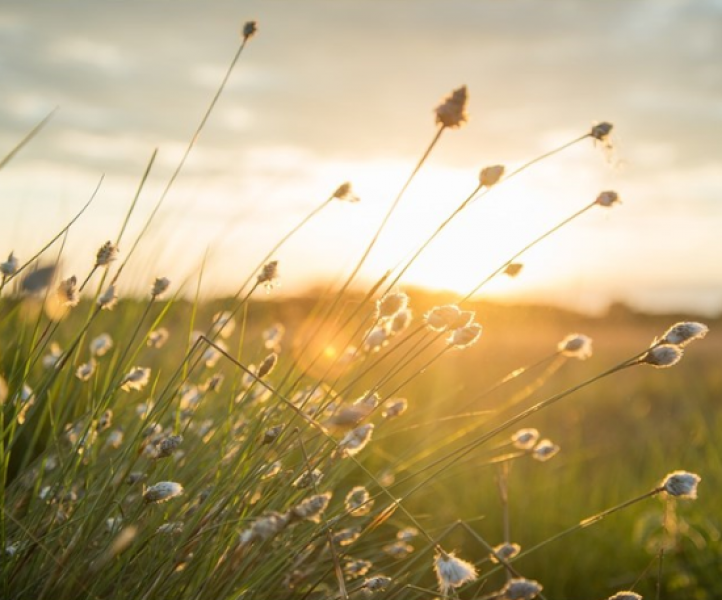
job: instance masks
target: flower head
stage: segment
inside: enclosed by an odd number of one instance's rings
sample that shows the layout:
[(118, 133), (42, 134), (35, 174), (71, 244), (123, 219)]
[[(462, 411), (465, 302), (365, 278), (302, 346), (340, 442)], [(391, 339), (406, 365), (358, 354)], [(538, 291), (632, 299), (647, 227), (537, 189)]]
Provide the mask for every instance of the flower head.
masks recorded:
[(559, 352), (565, 356), (577, 358), (581, 360), (584, 360), (592, 356), (592, 339), (585, 335), (577, 333), (573, 333), (565, 337), (558, 345)]
[(504, 270), (504, 274), (510, 277), (515, 277), (522, 271), (523, 267), (523, 263), (516, 263), (512, 262), (507, 265)]
[(652, 365), (656, 368), (665, 368), (670, 367), (678, 363), (681, 359), (683, 355), (683, 350), (678, 345), (664, 344), (663, 345), (655, 346), (649, 349), (647, 353), (639, 359), (639, 363)]
[(461, 86), (444, 99), (444, 101), (435, 109), (436, 117), (436, 123), (445, 127), (452, 128), (457, 128), (464, 124), (468, 119), (468, 115), (466, 111), (468, 100), (468, 92), (466, 86)]
[(7, 261), (0, 263), (0, 273), (4, 277), (8, 277), (14, 275), (17, 271), (19, 266), (19, 262), (13, 251), (8, 257)]
[(485, 167), (480, 171), (479, 178), (480, 185), (489, 188), (493, 186), (499, 182), (505, 173), (505, 167), (502, 165), (495, 165), (493, 166)]
[(97, 299), (97, 304), (101, 309), (106, 310), (112, 310), (118, 302), (118, 297), (114, 285), (110, 285)]
[(505, 542), (498, 545), (493, 548), (493, 552), (490, 556), (490, 560), (494, 563), (500, 562), (499, 559), (506, 561), (516, 556), (520, 553), (521, 549), (520, 544)]
[(433, 331), (443, 331), (451, 326), (459, 317), (461, 310), (455, 305), (445, 305), (432, 308), (431, 310), (424, 315), (425, 322), (428, 328)]
[(608, 600), (642, 600), (643, 597), (641, 595), (631, 591), (620, 591), (609, 597)]
[(251, 21), (247, 21), (244, 25), (242, 29), (242, 36), (244, 41), (248, 40), (256, 34), (258, 30), (257, 21), (253, 20)]
[(458, 558), (452, 553), (440, 553), (435, 557), (434, 564), (434, 568), (441, 593), (445, 595), (450, 590), (461, 586), (466, 583), (476, 580), (477, 576), (476, 568), (470, 563)]
[(87, 363), (82, 364), (77, 368), (76, 373), (76, 377), (82, 381), (88, 381), (95, 371), (96, 364), (94, 359), (91, 358)]
[(536, 581), (522, 578), (511, 578), (502, 589), (498, 597), (503, 600), (531, 600), (537, 596), (542, 591), (543, 586)]
[(531, 450), (535, 445), (540, 436), (539, 431), (534, 428), (526, 428), (516, 431), (511, 437), (512, 442), (515, 447), (524, 450)]
[(373, 505), (373, 501), (370, 499), (370, 495), (367, 489), (362, 486), (356, 486), (349, 491), (345, 498), (344, 504), (347, 511), (353, 516), (363, 516), (369, 513)]
[(77, 279), (74, 275), (69, 278), (61, 281), (57, 289), (57, 297), (62, 306), (72, 307), (76, 306), (80, 300), (80, 295), (77, 286)]
[(543, 462), (547, 461), (554, 457), (560, 450), (560, 447), (547, 439), (539, 441), (532, 451), (532, 455), (534, 459)]
[(606, 208), (611, 207), (621, 202), (618, 194), (614, 191), (603, 191), (596, 197), (595, 204)]
[(148, 347), (158, 349), (162, 347), (167, 341), (169, 337), (169, 332), (166, 328), (162, 327), (157, 329), (150, 332), (146, 343)]
[(661, 485), (669, 495), (684, 498), (694, 499), (697, 498), (697, 484), (701, 481), (701, 477), (696, 474), (683, 471), (676, 471), (667, 475)]
[(596, 140), (602, 142), (606, 142), (613, 128), (613, 124), (606, 122), (602, 122), (594, 125), (591, 129), (589, 135)]
[(117, 259), (119, 248), (110, 241), (108, 241), (103, 244), (96, 254), (96, 261), (95, 266), (96, 268), (106, 266)]
[(332, 496), (331, 492), (326, 492), (322, 494), (317, 494), (306, 499), (291, 509), (290, 514), (291, 518), (306, 519), (315, 522), (319, 522), (321, 514), (326, 510)]
[(704, 324), (696, 322), (681, 322), (674, 325), (667, 330), (660, 341), (665, 344), (669, 344), (676, 345), (681, 347), (685, 346), (693, 341), (704, 338), (710, 329)]
[(51, 342), (49, 348), (49, 352), (43, 357), (42, 362), (43, 367), (47, 369), (54, 368), (59, 364), (59, 362), (63, 355), (63, 352), (60, 346), (57, 342)]
[(477, 342), (482, 332), (482, 326), (476, 323), (471, 324), (454, 330), (447, 339), (447, 343), (454, 348), (459, 349), (467, 348)]
[(260, 379), (271, 373), (277, 364), (278, 356), (275, 352), (272, 352), (263, 360), (258, 369), (257, 376)]
[(102, 333), (91, 341), (89, 347), (91, 354), (96, 357), (101, 357), (108, 353), (113, 346), (113, 341), (110, 335), (106, 333)]
[(408, 409), (408, 402), (406, 398), (394, 398), (386, 401), (383, 406), (382, 417), (388, 419), (397, 417), (403, 414)]
[(387, 294), (377, 301), (376, 305), (378, 318), (386, 318), (394, 316), (399, 312), (406, 309), (409, 298), (404, 292), (396, 292)]
[(380, 575), (365, 579), (362, 587), (370, 592), (382, 591), (392, 582), (391, 578), (383, 575)]
[(278, 267), (278, 261), (274, 260), (269, 262), (265, 265), (263, 267), (257, 278), (257, 284), (265, 286), (267, 293), (274, 287), (278, 285), (279, 276)]
[(332, 198), (342, 201), (353, 203), (361, 201), (359, 197), (353, 193), (352, 186), (350, 182), (345, 182), (338, 187), (332, 195)]
[(134, 367), (127, 373), (121, 381), (120, 386), (124, 391), (137, 390), (143, 389), (149, 382), (151, 372), (150, 368), (138, 367)]
[(165, 277), (161, 277), (155, 279), (154, 283), (151, 289), (151, 295), (152, 299), (156, 299), (162, 296), (166, 292), (170, 285), (170, 280)]
[(347, 433), (341, 441), (338, 446), (341, 456), (352, 456), (358, 453), (367, 445), (371, 438), (374, 429), (374, 425), (369, 423), (360, 426)]
[(163, 481), (147, 488), (143, 496), (144, 501), (147, 503), (161, 503), (183, 494), (184, 490), (180, 484), (175, 482)]

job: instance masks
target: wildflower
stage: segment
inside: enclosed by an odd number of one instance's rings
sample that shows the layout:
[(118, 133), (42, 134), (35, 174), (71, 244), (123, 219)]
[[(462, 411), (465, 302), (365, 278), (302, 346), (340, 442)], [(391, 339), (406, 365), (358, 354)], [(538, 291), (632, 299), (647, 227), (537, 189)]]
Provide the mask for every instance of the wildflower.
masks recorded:
[(77, 279), (74, 275), (69, 278), (61, 281), (57, 289), (57, 294), (58, 300), (63, 306), (72, 307), (76, 306), (80, 302), (80, 297), (77, 286)]
[(543, 586), (536, 581), (522, 578), (511, 578), (501, 590), (497, 597), (502, 600), (531, 600), (537, 596), (542, 590)]
[(547, 439), (545, 439), (538, 442), (538, 443), (532, 452), (532, 457), (540, 462), (544, 462), (552, 458), (560, 451), (560, 447)]
[(231, 312), (227, 311), (223, 311), (215, 314), (212, 320), (211, 337), (221, 336), (223, 338), (227, 338), (231, 336), (236, 327), (236, 323)]
[(254, 36), (257, 32), (258, 28), (257, 21), (247, 21), (244, 25), (242, 29), (242, 35), (244, 42)]
[(638, 360), (639, 363), (648, 364), (658, 368), (665, 368), (670, 367), (678, 363), (682, 359), (683, 351), (679, 346), (668, 344), (654, 346), (649, 349), (647, 353)]
[(493, 563), (497, 563), (501, 560), (506, 561), (516, 556), (520, 553), (521, 549), (520, 544), (505, 542), (494, 547), (490, 559)]
[(363, 582), (363, 588), (371, 592), (382, 591), (392, 582), (391, 578), (383, 575), (379, 575), (374, 577), (368, 578)]
[(662, 483), (662, 487), (669, 495), (677, 497), (693, 499), (697, 499), (697, 486), (701, 479), (697, 474), (681, 471), (676, 471), (667, 475)]
[(369, 330), (364, 337), (363, 350), (368, 353), (377, 352), (383, 347), (388, 344), (389, 338), (389, 332), (387, 323), (377, 325)]
[(565, 337), (558, 345), (558, 351), (565, 356), (577, 358), (580, 360), (584, 360), (592, 356), (592, 339), (585, 335), (576, 333), (572, 333)]
[(634, 592), (630, 591), (621, 591), (608, 598), (608, 600), (642, 600), (642, 596)]
[(63, 353), (61, 348), (57, 342), (52, 342), (50, 345), (48, 354), (45, 355), (42, 360), (42, 364), (45, 369), (50, 369), (56, 367), (62, 357)]
[(504, 274), (510, 277), (514, 278), (520, 273), (523, 268), (523, 263), (514, 263), (512, 262), (507, 265), (504, 270)]
[(384, 408), (382, 412), (382, 417), (388, 419), (397, 417), (403, 414), (408, 409), (408, 401), (404, 398), (398, 398), (394, 399), (390, 399), (384, 403)]
[(377, 317), (381, 319), (393, 316), (400, 311), (406, 309), (409, 299), (406, 293), (400, 292), (387, 294), (376, 302)]
[(147, 346), (152, 348), (159, 349), (163, 347), (169, 338), (169, 332), (166, 328), (162, 327), (157, 329), (150, 332), (148, 336), (147, 342)]
[(461, 312), (457, 306), (453, 305), (443, 305), (445, 306), (434, 307), (424, 315), (425, 322), (428, 328), (434, 331), (440, 332), (448, 328), (459, 316)]
[(710, 329), (704, 324), (696, 322), (682, 322), (674, 325), (667, 330), (660, 341), (661, 343), (674, 345), (684, 347), (693, 341), (704, 338)]
[(144, 501), (147, 503), (161, 503), (176, 497), (184, 493), (184, 489), (180, 484), (175, 482), (163, 481), (147, 488), (143, 496)]
[(283, 430), (283, 425), (277, 425), (265, 431), (263, 437), (262, 441), (262, 445), (273, 443), (279, 436)]
[(17, 271), (19, 266), (19, 262), (17, 258), (12, 251), (8, 257), (7, 261), (0, 263), (0, 272), (4, 278), (14, 275)]
[(255, 520), (251, 527), (241, 532), (239, 542), (243, 545), (256, 541), (263, 541), (268, 540), (274, 537), (288, 526), (289, 522), (289, 516), (276, 513), (270, 513)]
[(593, 126), (589, 134), (592, 137), (596, 140), (602, 142), (606, 142), (613, 128), (612, 124), (608, 122), (601, 122)]
[(403, 541), (409, 541), (417, 537), (419, 532), (416, 528), (412, 527), (408, 527), (398, 531), (396, 536), (398, 540)]
[(471, 324), (454, 330), (447, 339), (447, 343), (454, 348), (459, 349), (463, 349), (475, 344), (482, 332), (482, 326), (476, 323)]
[(474, 566), (468, 562), (458, 558), (452, 553), (441, 552), (435, 557), (434, 564), (434, 568), (441, 593), (445, 595), (453, 588), (457, 588), (466, 583), (476, 580), (477, 576), (477, 572)]
[(533, 448), (540, 436), (539, 431), (533, 428), (526, 428), (516, 431), (511, 437), (513, 445), (517, 448), (524, 450), (530, 450)]
[(161, 277), (155, 279), (151, 289), (151, 298), (154, 300), (162, 296), (168, 289), (170, 285), (170, 280), (165, 277)]
[(333, 542), (341, 546), (347, 546), (353, 543), (360, 537), (362, 529), (355, 527), (338, 530), (333, 536)]
[(120, 386), (124, 391), (137, 390), (141, 390), (148, 384), (151, 372), (150, 368), (138, 367), (133, 367), (124, 377), (121, 381)]
[(436, 116), (436, 123), (444, 127), (453, 128), (457, 128), (464, 124), (468, 119), (466, 108), (468, 100), (468, 94), (466, 86), (462, 86), (455, 90), (448, 96), (444, 100), (435, 110)]
[(268, 293), (272, 288), (278, 284), (279, 275), (278, 270), (278, 261), (273, 260), (264, 265), (260, 273), (257, 277), (257, 285), (263, 284)]
[(344, 571), (350, 578), (354, 578), (364, 576), (371, 569), (373, 565), (370, 561), (366, 560), (358, 559), (360, 560), (354, 560), (347, 562), (344, 566)]
[(102, 333), (91, 341), (89, 347), (91, 354), (96, 357), (103, 357), (113, 346), (113, 341), (110, 335), (106, 333)]
[(362, 486), (356, 486), (349, 491), (345, 498), (344, 504), (346, 511), (353, 516), (363, 516), (368, 514), (373, 506), (373, 502), (370, 498), (370, 494), (366, 488)]
[(499, 182), (505, 173), (505, 167), (502, 165), (493, 165), (495, 166), (486, 167), (481, 170), (479, 177), (480, 185), (489, 188), (493, 186)]
[(110, 285), (97, 299), (97, 305), (103, 310), (112, 310), (116, 305), (118, 301), (118, 297), (114, 285)]
[(281, 341), (285, 333), (285, 328), (281, 323), (277, 323), (263, 331), (262, 335), (266, 349), (277, 351)]
[(400, 333), (406, 329), (410, 324), (412, 320), (412, 313), (410, 309), (406, 309), (400, 311), (396, 313), (391, 321), (390, 328), (390, 335), (396, 335)]
[(260, 379), (271, 373), (273, 369), (274, 369), (278, 359), (278, 355), (274, 352), (273, 352), (267, 356), (259, 366), (257, 376)]
[(327, 507), (332, 496), (331, 492), (327, 492), (312, 496), (303, 501), (291, 509), (290, 514), (290, 518), (305, 519), (315, 522), (319, 522), (321, 513), (323, 513)]
[(414, 551), (414, 547), (406, 542), (401, 541), (397, 541), (383, 547), (383, 551), (387, 554), (396, 559), (401, 559), (405, 558)]
[(96, 363), (92, 357), (87, 363), (82, 364), (77, 368), (76, 373), (76, 377), (82, 381), (88, 381), (95, 371)]
[(95, 268), (106, 266), (117, 259), (119, 251), (118, 247), (114, 245), (111, 241), (108, 241), (103, 244), (96, 254), (96, 259)]
[(158, 444), (158, 451), (155, 458), (164, 458), (172, 455), (175, 450), (179, 448), (183, 441), (183, 435), (171, 435), (161, 440)]
[(616, 204), (621, 202), (617, 193), (613, 191), (604, 191), (599, 194), (594, 203), (605, 208), (614, 206)]
[(349, 182), (345, 182), (338, 187), (333, 194), (331, 199), (335, 199), (352, 203), (355, 203), (360, 201), (359, 197), (353, 193), (351, 183)]
[(184, 524), (178, 521), (169, 522), (162, 525), (157, 528), (156, 534), (169, 535), (178, 535), (183, 532)]
[(323, 474), (319, 469), (314, 469), (311, 471), (305, 471), (291, 484), (298, 489), (303, 489), (317, 486), (323, 478)]
[(369, 423), (358, 427), (346, 434), (339, 444), (339, 450), (342, 456), (346, 457), (355, 455), (359, 452), (367, 445), (371, 438), (374, 429), (374, 425)]

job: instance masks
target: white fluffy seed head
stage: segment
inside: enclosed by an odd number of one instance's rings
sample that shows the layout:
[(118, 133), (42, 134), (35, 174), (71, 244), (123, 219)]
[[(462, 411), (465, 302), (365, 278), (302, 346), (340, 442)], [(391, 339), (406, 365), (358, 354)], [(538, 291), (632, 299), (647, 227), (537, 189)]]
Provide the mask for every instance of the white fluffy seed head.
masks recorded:
[(677, 345), (683, 347), (695, 340), (701, 339), (705, 337), (709, 330), (707, 325), (697, 322), (681, 322), (672, 326), (665, 332), (660, 341), (665, 344)]
[(96, 254), (96, 260), (95, 267), (101, 267), (107, 266), (118, 258), (119, 248), (110, 241), (103, 244)]
[(91, 341), (89, 347), (91, 354), (96, 357), (101, 357), (108, 353), (113, 346), (113, 341), (110, 335), (106, 333), (102, 333)]
[(545, 439), (540, 441), (534, 448), (532, 452), (533, 458), (541, 462), (547, 461), (554, 457), (560, 450), (560, 447), (547, 439)]
[(641, 595), (631, 591), (620, 591), (609, 597), (608, 600), (642, 600), (643, 598)]
[(167, 481), (163, 481), (147, 488), (143, 496), (144, 501), (147, 503), (161, 503), (181, 495), (185, 491), (179, 483)]
[(0, 263), (0, 273), (4, 277), (8, 277), (14, 275), (17, 271), (19, 267), (19, 263), (18, 259), (13, 252), (11, 252), (6, 262)]
[(138, 367), (133, 367), (124, 377), (121, 381), (120, 386), (124, 391), (137, 390), (142, 390), (149, 382), (151, 372), (150, 368)]
[(493, 551), (490, 555), (490, 560), (494, 563), (499, 563), (499, 559), (506, 561), (516, 556), (520, 553), (521, 549), (520, 544), (505, 542), (494, 547)]
[(452, 589), (458, 588), (466, 583), (476, 580), (477, 576), (476, 568), (472, 564), (457, 557), (452, 553), (440, 553), (435, 557), (434, 564), (434, 568), (441, 593), (445, 595)]
[(291, 509), (291, 516), (296, 518), (309, 520), (315, 522), (319, 522), (321, 514), (326, 510), (332, 496), (332, 492), (327, 492), (312, 496), (306, 499)]
[(362, 486), (356, 486), (349, 491), (345, 498), (345, 508), (351, 515), (356, 517), (363, 516), (369, 513), (373, 505), (373, 501), (370, 499), (370, 495), (367, 489)]
[(526, 428), (516, 431), (511, 437), (512, 442), (515, 447), (524, 450), (531, 450), (539, 439), (540, 435), (539, 431), (534, 428)]
[(74, 275), (69, 278), (61, 281), (57, 289), (57, 297), (61, 305), (68, 307), (74, 307), (80, 302), (80, 295), (77, 286), (77, 279)]
[(352, 456), (358, 453), (367, 445), (371, 438), (374, 429), (374, 425), (370, 423), (360, 426), (347, 433), (339, 444), (339, 449), (341, 456)]
[(165, 277), (161, 277), (155, 279), (151, 289), (151, 295), (152, 299), (156, 299), (162, 296), (168, 289), (170, 285), (170, 280)]
[(663, 490), (669, 495), (682, 498), (697, 499), (697, 487), (702, 478), (696, 474), (683, 471), (675, 471), (666, 476), (662, 483)]
[(511, 578), (502, 589), (498, 597), (504, 600), (531, 600), (536, 597), (542, 591), (543, 586), (536, 581), (523, 578)]
[(656, 368), (667, 368), (673, 366), (679, 362), (683, 355), (683, 351), (680, 346), (668, 344), (662, 344), (664, 345), (654, 346), (643, 356), (638, 361), (643, 364), (648, 364)]
[(116, 305), (118, 301), (118, 297), (114, 285), (109, 285), (107, 289), (98, 297), (97, 304), (102, 310), (112, 310)]
[(395, 292), (393, 293), (388, 293), (377, 301), (376, 305), (378, 318), (388, 318), (393, 316), (402, 310), (407, 309), (409, 298), (404, 292)]
[(434, 331), (442, 331), (446, 329), (458, 318), (461, 311), (456, 305), (445, 305), (432, 308), (431, 310), (424, 315), (425, 322), (428, 328)]
[(584, 360), (592, 356), (592, 339), (585, 335), (577, 333), (573, 333), (566, 336), (563, 340), (559, 342), (558, 347), (559, 352), (565, 356), (577, 358), (580, 360)]
[(455, 349), (463, 349), (475, 344), (478, 340), (482, 332), (482, 326), (476, 323), (472, 323), (472, 324), (453, 330), (446, 342)]

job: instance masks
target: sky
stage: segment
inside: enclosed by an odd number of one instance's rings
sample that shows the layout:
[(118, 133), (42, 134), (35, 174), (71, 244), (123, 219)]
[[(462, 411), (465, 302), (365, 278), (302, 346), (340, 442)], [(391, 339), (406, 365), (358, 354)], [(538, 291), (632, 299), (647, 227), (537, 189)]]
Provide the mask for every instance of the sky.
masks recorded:
[[(32, 2), (5, 0), (0, 6), (0, 156), (6, 153), (51, 110), (58, 109), (44, 130), (0, 172), (0, 257), (14, 250), (21, 260), (32, 255), (78, 211), (104, 176), (95, 202), (71, 230), (61, 255), (61, 275), (84, 274), (92, 264), (95, 250), (108, 239), (115, 239), (153, 150), (159, 153), (119, 248), (127, 250), (160, 196), (238, 48), (243, 22), (258, 20), (258, 34), (247, 45), (186, 164), (131, 263), (120, 288), (130, 292), (147, 289), (153, 277), (165, 275), (191, 295), (201, 271), (206, 294), (233, 293), (273, 245), (345, 181), (351, 181), (361, 202), (329, 204), (278, 252), (283, 293), (292, 294), (335, 281), (351, 271), (407, 177), (436, 133), (433, 109), (457, 86), (469, 87), (469, 121), (462, 129), (445, 131), (384, 230), (360, 274), (359, 282), (372, 282), (411, 253), (475, 187), (480, 168), (499, 163), (511, 170), (587, 132), (596, 121), (613, 122), (613, 151), (607, 152), (587, 139), (525, 171), (468, 208), (424, 251), (399, 284), (451, 289), (463, 295), (527, 243), (589, 203), (603, 190), (617, 190), (623, 203), (610, 209), (593, 209), (519, 259), (525, 266), (518, 278), (496, 278), (481, 295), (506, 301), (549, 302), (595, 312), (618, 300), (652, 311), (689, 311), (717, 315), (722, 306), (722, 1), (612, 0), (608, 2), (507, 0), (262, 0), (193, 2), (189, 0)], [(57, 258), (60, 246), (53, 246), (46, 260)]]

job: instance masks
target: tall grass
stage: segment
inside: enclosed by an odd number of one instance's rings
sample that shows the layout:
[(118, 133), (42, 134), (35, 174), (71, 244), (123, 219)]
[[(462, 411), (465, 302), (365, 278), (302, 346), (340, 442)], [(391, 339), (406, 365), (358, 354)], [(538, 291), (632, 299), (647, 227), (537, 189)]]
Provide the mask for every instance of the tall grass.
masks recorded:
[[(616, 344), (591, 361), (591, 337), (552, 328), (543, 316), (497, 315), (473, 298), (494, 277), (517, 274), (524, 253), (592, 210), (616, 210), (617, 194), (608, 191), (582, 201), (579, 210), (522, 247), (465, 294), (440, 302), (400, 290), (406, 270), (468, 205), (529, 168), (580, 142), (608, 142), (612, 127), (605, 122), (505, 175), (503, 166), (482, 169), (478, 185), (425, 240), (367, 290), (351, 291), (353, 282), (405, 194), (446, 130), (464, 126), (468, 101), (466, 87), (458, 88), (436, 108), (436, 132), (342, 285), (319, 298), (273, 303), (257, 301), (259, 288), (274, 291), (280, 248), (333, 201), (357, 201), (349, 183), (341, 186), (270, 247), (262, 262), (250, 268), (232, 298), (200, 303), (204, 259), (199, 260), (196, 299), (191, 305), (178, 296), (182, 286), (161, 278), (149, 283), (146, 298), (116, 298), (116, 285), (184, 165), (256, 26), (245, 25), (241, 45), (150, 217), (124, 257), (117, 250), (154, 161), (154, 153), (114, 240), (104, 245), (79, 277), (30, 285), (21, 276), (67, 236), (84, 210), (22, 266), (12, 253), (4, 264), (0, 303), (0, 421), (2, 598), (346, 598), (367, 597), (602, 598), (624, 589), (630, 598), (638, 591), (657, 597), (714, 597), (722, 586), (705, 571), (719, 556), (718, 520), (688, 507), (699, 479), (692, 472), (674, 473), (682, 466), (713, 479), (722, 472), (707, 407), (651, 423), (623, 394), (669, 397), (672, 388), (697, 399), (721, 383), (707, 380), (708, 366), (676, 366), (689, 344), (707, 333), (702, 324), (614, 325)], [(623, 442), (625, 465), (614, 464), (603, 430)], [(0, 164), (7, 164), (30, 138), (22, 141)], [(659, 469), (649, 473), (638, 466), (652, 463)], [(588, 407), (598, 428), (583, 418)]]

